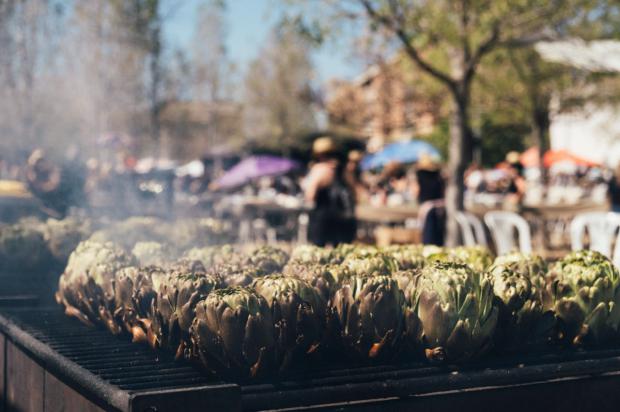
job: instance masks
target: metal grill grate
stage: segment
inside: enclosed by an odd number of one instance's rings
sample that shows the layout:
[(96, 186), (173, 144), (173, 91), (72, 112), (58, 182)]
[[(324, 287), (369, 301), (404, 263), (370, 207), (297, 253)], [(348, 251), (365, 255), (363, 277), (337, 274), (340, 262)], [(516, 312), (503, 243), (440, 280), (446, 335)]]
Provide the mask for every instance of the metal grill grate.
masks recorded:
[[(609, 348), (588, 351), (560, 350), (509, 357), (493, 357), (477, 364), (456, 366), (452, 365), (435, 366), (423, 363), (350, 367), (345, 364), (322, 365), (289, 376), (284, 380), (266, 381), (240, 385), (239, 394), (244, 410), (269, 409), (331, 404), (359, 400), (402, 398), (454, 390), (516, 385), (562, 379), (580, 379), (620, 371), (620, 348)], [(175, 362), (171, 354), (154, 352), (146, 346), (131, 343), (126, 337), (115, 337), (104, 330), (85, 327), (77, 320), (66, 317), (59, 307), (2, 310), (2, 317), (8, 319), (17, 328), (8, 332), (5, 323), (0, 325), (8, 335), (24, 332), (39, 344), (59, 355), (54, 371), (61, 374), (68, 364), (78, 365), (109, 386), (103, 387), (95, 385), (83, 390), (102, 391), (88, 396), (101, 398), (115, 394), (110, 388), (132, 394), (184, 388), (214, 388), (223, 384), (187, 362)], [(37, 359), (37, 352), (31, 350), (32, 357)]]
[(154, 352), (145, 346), (134, 344), (123, 338), (116, 337), (104, 330), (85, 327), (77, 320), (68, 318), (58, 308), (48, 310), (19, 310), (9, 312), (10, 318), (26, 332), (55, 351), (97, 376), (122, 390), (130, 391), (167, 389), (212, 383), (214, 379), (210, 379), (194, 367), (185, 362), (176, 362), (170, 354)]

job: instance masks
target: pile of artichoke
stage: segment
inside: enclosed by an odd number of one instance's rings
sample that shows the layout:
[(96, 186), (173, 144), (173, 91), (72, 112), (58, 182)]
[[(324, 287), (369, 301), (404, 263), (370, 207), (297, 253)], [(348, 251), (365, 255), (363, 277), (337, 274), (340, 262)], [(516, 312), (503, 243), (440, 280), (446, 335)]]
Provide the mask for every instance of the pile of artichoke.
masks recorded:
[(413, 245), (385, 247), (342, 245), (333, 249), (299, 245), (288, 252), (273, 246), (245, 247), (226, 245), (195, 244), (184, 250), (144, 239), (132, 246), (133, 254), (121, 245), (90, 240), (80, 243), (71, 256), (59, 283), (57, 299), (67, 313), (90, 325), (101, 325), (116, 334), (128, 334), (134, 340), (194, 361), (216, 375), (242, 379), (285, 374), (291, 370), (335, 358), (352, 362), (369, 362), (422, 359), (438, 362), (464, 362), (483, 357), (491, 351), (517, 351), (534, 346), (600, 344), (618, 339), (620, 323), (620, 275), (608, 258), (591, 251), (576, 252), (549, 267), (538, 255), (511, 254), (494, 258), (488, 250), (479, 247), (451, 249)]

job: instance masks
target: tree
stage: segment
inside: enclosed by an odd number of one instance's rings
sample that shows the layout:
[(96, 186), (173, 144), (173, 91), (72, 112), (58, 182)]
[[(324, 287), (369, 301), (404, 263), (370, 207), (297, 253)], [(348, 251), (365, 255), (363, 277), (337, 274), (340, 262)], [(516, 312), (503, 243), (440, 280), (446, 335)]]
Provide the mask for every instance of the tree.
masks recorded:
[(39, 96), (44, 85), (40, 81), (42, 76), (52, 73), (56, 57), (57, 43), (59, 33), (54, 22), (60, 19), (61, 9), (54, 7), (51, 1), (31, 0), (6, 0), (0, 2), (0, 129), (3, 136), (10, 139), (13, 146), (26, 149), (33, 146), (37, 141), (39, 130), (42, 126), (42, 109), (39, 104)]
[[(446, 198), (448, 217), (448, 244), (454, 244), (458, 237), (458, 227), (454, 218), (455, 212), (463, 209), (464, 173), (473, 156), (473, 137), (470, 113), (473, 81), (484, 57), (501, 47), (521, 47), (546, 38), (569, 35), (574, 26), (582, 27), (604, 13), (611, 16), (607, 11), (608, 4), (619, 7), (612, 2), (585, 0), (517, 0), (508, 2), (483, 0), (435, 0), (431, 1), (393, 0), (352, 0), (339, 2), (327, 1), (336, 18), (352, 20), (375, 29), (378, 34), (386, 35), (401, 47), (418, 69), (426, 72), (447, 88), (452, 104), (450, 120), (450, 140), (448, 170), (449, 176)], [(447, 68), (427, 57), (431, 50), (435, 53), (440, 52), (445, 55), (439, 62), (447, 62)]]
[(300, 135), (316, 129), (313, 104), (317, 101), (311, 82), (314, 77), (314, 71), (310, 56), (310, 44), (287, 24), (283, 24), (272, 32), (267, 44), (260, 50), (259, 55), (250, 65), (245, 78), (245, 87), (243, 100), (244, 108), (244, 119), (247, 135), (267, 145), (282, 146), (295, 144), (295, 139)]

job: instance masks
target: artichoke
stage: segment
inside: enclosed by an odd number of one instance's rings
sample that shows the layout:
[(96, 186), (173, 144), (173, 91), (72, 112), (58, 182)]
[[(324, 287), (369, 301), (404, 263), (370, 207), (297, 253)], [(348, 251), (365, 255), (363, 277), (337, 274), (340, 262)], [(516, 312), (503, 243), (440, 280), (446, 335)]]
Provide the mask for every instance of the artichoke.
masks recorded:
[(305, 281), (290, 277), (285, 277), (281, 275), (270, 275), (258, 278), (253, 282), (252, 287), (264, 298), (271, 309), (275, 328), (276, 346), (276, 361), (281, 371), (285, 371), (298, 360), (303, 359), (305, 355), (313, 353), (321, 342), (324, 328), (325, 310), (325, 301), (313, 287)]
[(289, 258), (288, 254), (281, 249), (270, 246), (262, 246), (253, 251), (248, 258), (247, 263), (248, 266), (255, 269), (258, 273), (265, 274), (269, 274), (281, 271), (287, 262)]
[(407, 270), (408, 269), (415, 269), (422, 268), (425, 264), (425, 259), (423, 253), (423, 247), (418, 245), (392, 245), (394, 246), (389, 246), (383, 249), (384, 253), (392, 257), (396, 262), (399, 269)]
[(493, 262), (493, 257), (490, 251), (485, 246), (473, 246), (469, 247), (461, 246), (450, 250), (449, 255), (452, 261), (467, 264), (474, 270), (479, 272), (487, 270)]
[(161, 284), (167, 275), (166, 271), (160, 267), (154, 266), (146, 267), (129, 267), (123, 268), (117, 271), (114, 281), (114, 317), (118, 325), (122, 326), (126, 331), (132, 335), (134, 342), (147, 342), (147, 334), (150, 327), (150, 321), (148, 317), (157, 295), (156, 290), (159, 290)]
[(174, 258), (174, 254), (170, 247), (162, 243), (149, 241), (142, 241), (136, 243), (132, 249), (132, 253), (137, 259), (141, 266), (149, 266), (153, 265), (160, 266), (165, 266), (170, 260)]
[(207, 218), (203, 219), (197, 219), (190, 218), (186, 219), (181, 219), (167, 226), (165, 231), (167, 239), (181, 250), (193, 247), (205, 245), (213, 245), (229, 243), (235, 239), (231, 235), (231, 231), (222, 221)]
[(350, 273), (354, 275), (364, 276), (369, 275), (383, 275), (388, 276), (392, 273), (398, 270), (398, 263), (391, 257), (382, 253), (378, 253), (368, 257), (358, 257), (354, 255), (348, 257), (342, 262), (341, 266), (349, 270)]
[(210, 246), (198, 248), (198, 247), (191, 248), (184, 253), (184, 258), (191, 260), (195, 260), (199, 261), (207, 268), (209, 268), (226, 263), (230, 263), (239, 262), (241, 259), (240, 255), (235, 252), (233, 246), (229, 245), (225, 245), (221, 246)]
[(407, 325), (407, 334), (425, 349), (426, 356), (432, 360), (447, 360), (458, 361), (479, 356), (490, 348), (498, 317), (498, 309), (493, 303), (493, 291), (491, 279), (485, 274), (475, 272), (467, 265), (450, 262), (436, 262), (424, 268), (408, 289), (407, 294), (409, 306), (406, 311)]
[(89, 239), (96, 242), (103, 243), (111, 241), (121, 246), (127, 250), (131, 250), (137, 242), (163, 242), (168, 239), (163, 232), (166, 225), (165, 221), (152, 217), (132, 217), (123, 221), (117, 222), (105, 229), (99, 230), (93, 233)]
[(229, 287), (240, 286), (249, 286), (253, 281), (257, 277), (263, 276), (265, 274), (255, 269), (239, 263), (230, 263), (216, 266), (208, 270), (208, 273), (214, 274), (222, 279), (225, 285)]
[(344, 283), (335, 293), (328, 311), (330, 333), (335, 335), (336, 340), (346, 353), (351, 353), (361, 359), (372, 359), (389, 357), (397, 352), (404, 333), (404, 294), (398, 287), (397, 281), (388, 276), (353, 276)]
[(600, 343), (617, 337), (620, 320), (620, 277), (617, 269), (610, 260), (600, 253), (593, 251), (578, 251), (570, 254), (560, 261), (553, 265), (548, 276), (548, 288), (550, 304), (559, 320), (560, 337), (574, 344)]
[(48, 249), (55, 260), (60, 263), (66, 264), (69, 256), (81, 241), (87, 238), (90, 233), (90, 224), (86, 221), (81, 221), (75, 218), (67, 218), (62, 220), (48, 219), (43, 229), (44, 233), (44, 237), (47, 244)]
[(148, 341), (152, 348), (165, 348), (175, 350), (177, 359), (183, 355), (189, 341), (189, 329), (194, 317), (195, 306), (198, 301), (205, 298), (211, 291), (222, 286), (221, 280), (216, 276), (208, 275), (203, 272), (184, 270), (172, 270), (167, 276), (163, 278), (156, 289), (157, 297), (149, 313), (149, 321)]
[(114, 296), (113, 283), (116, 272), (124, 267), (135, 266), (135, 260), (122, 249), (110, 242), (104, 243), (85, 241), (80, 243), (74, 252), (70, 255), (67, 266), (59, 281), (59, 289), (56, 295), (57, 302), (64, 305), (67, 315), (74, 316), (89, 325), (99, 323), (118, 333), (118, 326), (113, 317), (111, 309), (114, 305)]
[(249, 288), (236, 287), (216, 290), (196, 305), (196, 314), (190, 329), (193, 356), (198, 358), (208, 370), (224, 375), (232, 375), (236, 377), (256, 377), (272, 372), (275, 355), (274, 325), (271, 311), (265, 299), (255, 291)]
[(331, 250), (325, 248), (312, 245), (301, 245), (294, 248), (291, 254), (290, 261), (299, 264), (306, 264), (311, 265), (322, 264), (326, 264), (330, 261), (331, 255)]
[(49, 259), (49, 252), (45, 242), (43, 233), (35, 228), (31, 225), (17, 224), (5, 226), (0, 228), (0, 265), (7, 269), (18, 269), (22, 271), (27, 271), (41, 269)]
[(330, 267), (318, 264), (312, 265), (300, 264), (293, 262), (289, 262), (283, 270), (283, 273), (288, 276), (294, 277), (305, 281), (315, 288), (320, 295), (327, 301), (329, 300), (337, 285), (336, 279), (334, 276)]
[(540, 344), (548, 342), (552, 339), (554, 332), (555, 317), (553, 311), (545, 307), (545, 278), (547, 271), (547, 264), (542, 257), (535, 255), (525, 255), (517, 253), (497, 257), (489, 272), (493, 280), (493, 287), (499, 312), (496, 340), (499, 347), (518, 348), (524, 345)]
[(405, 293), (408, 289), (410, 284), (415, 281), (415, 278), (420, 274), (420, 269), (411, 269), (409, 270), (400, 270), (392, 273), (392, 278), (396, 279), (399, 289)]

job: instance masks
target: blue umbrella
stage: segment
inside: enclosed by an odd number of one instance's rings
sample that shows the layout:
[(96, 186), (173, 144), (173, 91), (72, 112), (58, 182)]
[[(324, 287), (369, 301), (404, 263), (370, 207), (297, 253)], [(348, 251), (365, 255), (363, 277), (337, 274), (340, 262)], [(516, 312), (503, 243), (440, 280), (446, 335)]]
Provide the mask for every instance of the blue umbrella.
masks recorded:
[(380, 168), (391, 162), (408, 163), (412, 163), (418, 161), (422, 155), (427, 155), (436, 158), (440, 157), (439, 151), (428, 142), (419, 140), (411, 140), (407, 141), (396, 142), (385, 146), (382, 150), (374, 154), (368, 155), (362, 159), (361, 166), (363, 170), (376, 169)]

